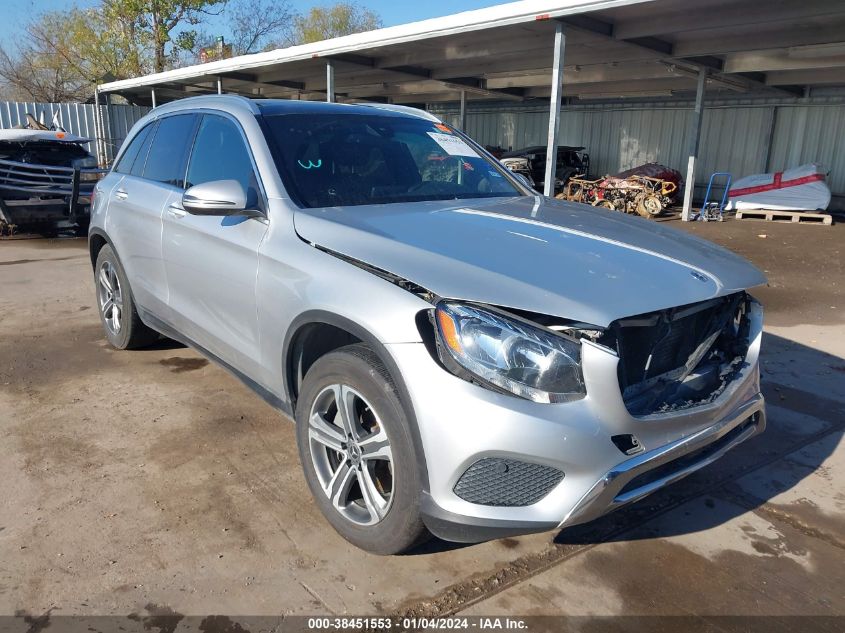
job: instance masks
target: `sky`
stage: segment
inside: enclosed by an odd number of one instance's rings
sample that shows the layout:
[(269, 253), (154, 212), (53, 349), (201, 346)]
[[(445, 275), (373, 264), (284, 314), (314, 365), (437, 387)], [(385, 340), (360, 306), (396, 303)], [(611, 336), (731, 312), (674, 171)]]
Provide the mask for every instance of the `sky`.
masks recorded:
[[(360, 4), (373, 10), (381, 16), (385, 26), (391, 26), (459, 12), (501, 4), (503, 0), (426, 0), (422, 2), (411, 2), (407, 0), (358, 0)], [(5, 45), (13, 43), (17, 32), (30, 20), (32, 16), (45, 11), (61, 10), (76, 6), (84, 7), (98, 4), (97, 0), (0, 0), (0, 43)], [(319, 1), (292, 0), (291, 4), (299, 11), (303, 12), (312, 6), (324, 3)], [(207, 31), (211, 32), (213, 28), (206, 28)]]

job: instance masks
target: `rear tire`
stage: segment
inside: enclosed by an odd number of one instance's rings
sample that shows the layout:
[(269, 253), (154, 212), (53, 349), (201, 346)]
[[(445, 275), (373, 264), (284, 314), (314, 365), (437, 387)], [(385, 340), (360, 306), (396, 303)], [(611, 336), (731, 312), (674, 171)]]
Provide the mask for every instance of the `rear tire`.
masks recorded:
[(296, 407), (297, 442), (305, 478), (320, 510), (337, 532), (349, 542), (369, 552), (384, 555), (401, 553), (425, 541), (429, 536), (419, 513), (421, 485), (419, 470), (408, 418), (389, 374), (375, 353), (365, 345), (357, 344), (341, 348), (318, 359), (308, 371), (303, 381)]
[(125, 271), (110, 245), (105, 245), (99, 252), (95, 266), (95, 284), (98, 310), (107, 340), (115, 349), (133, 349), (147, 346), (159, 339), (159, 334), (144, 325), (139, 316)]

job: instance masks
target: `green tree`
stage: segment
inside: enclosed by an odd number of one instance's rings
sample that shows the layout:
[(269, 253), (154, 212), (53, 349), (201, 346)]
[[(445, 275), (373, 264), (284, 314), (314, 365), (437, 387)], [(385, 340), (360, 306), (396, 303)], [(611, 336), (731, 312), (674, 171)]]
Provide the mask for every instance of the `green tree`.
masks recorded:
[(296, 21), (293, 42), (297, 44), (308, 43), (376, 29), (382, 26), (381, 18), (372, 11), (353, 2), (340, 2), (332, 5), (312, 7), (306, 14), (298, 17)]
[(149, 70), (149, 61), (139, 36), (133, 29), (133, 25), (121, 16), (96, 9), (74, 9), (64, 12), (48, 12), (40, 15), (24, 28), (24, 36), (17, 44), (16, 50), (0, 49), (0, 74), (10, 86), (10, 91), (20, 98), (48, 101), (83, 100), (91, 96), (92, 84), (105, 78), (119, 79), (143, 74)]
[(227, 0), (103, 0), (103, 11), (107, 13), (111, 12), (123, 16), (132, 24), (136, 34), (142, 40), (148, 39), (152, 52), (153, 71), (160, 72), (166, 70), (182, 51), (191, 51), (196, 48), (197, 32), (193, 27), (200, 24), (207, 15), (218, 15), (226, 5)]

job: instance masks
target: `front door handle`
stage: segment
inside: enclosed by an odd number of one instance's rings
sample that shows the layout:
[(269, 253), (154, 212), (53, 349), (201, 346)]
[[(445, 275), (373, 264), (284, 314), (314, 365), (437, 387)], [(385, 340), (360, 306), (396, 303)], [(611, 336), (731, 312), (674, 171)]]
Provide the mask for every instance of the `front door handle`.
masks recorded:
[(128, 194), (125, 190), (121, 189), (117, 189), (115, 193), (115, 197), (119, 200), (125, 200), (128, 198)]
[(168, 207), (168, 212), (172, 217), (176, 218), (180, 218), (184, 217), (187, 213), (181, 206), (175, 203), (171, 203)]

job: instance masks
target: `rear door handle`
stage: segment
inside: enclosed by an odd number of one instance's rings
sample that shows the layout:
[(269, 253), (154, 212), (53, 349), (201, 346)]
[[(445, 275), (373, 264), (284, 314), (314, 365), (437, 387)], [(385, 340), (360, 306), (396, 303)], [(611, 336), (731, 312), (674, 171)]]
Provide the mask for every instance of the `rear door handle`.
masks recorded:
[(168, 207), (168, 212), (172, 217), (177, 218), (181, 218), (185, 216), (187, 212), (182, 207), (175, 203), (171, 203)]
[(121, 189), (117, 189), (115, 193), (115, 197), (120, 200), (125, 200), (128, 198), (128, 194), (125, 190)]

